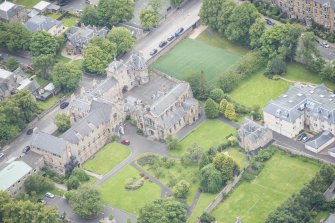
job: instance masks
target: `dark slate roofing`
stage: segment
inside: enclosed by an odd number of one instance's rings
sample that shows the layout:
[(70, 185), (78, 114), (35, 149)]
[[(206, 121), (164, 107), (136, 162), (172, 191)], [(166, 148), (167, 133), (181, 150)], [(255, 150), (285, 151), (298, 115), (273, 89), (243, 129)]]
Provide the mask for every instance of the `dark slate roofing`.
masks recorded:
[(66, 141), (61, 138), (56, 137), (52, 135), (39, 131), (33, 135), (33, 139), (32, 140), (31, 145), (45, 151), (61, 156), (63, 155), (65, 150), (66, 150)]
[(91, 26), (87, 26), (81, 27), (74, 26), (70, 28), (70, 29), (67, 33), (67, 38), (71, 43), (73, 46), (82, 47), (86, 46), (90, 41), (93, 37), (98, 36), (106, 37), (108, 30), (106, 27), (100, 28), (102, 29), (97, 30), (97, 28)]
[(266, 128), (261, 125), (247, 118), (245, 118), (243, 122), (242, 122), (238, 131), (239, 136), (248, 138), (251, 142), (256, 142), (261, 138), (263, 137), (266, 132)]
[(75, 100), (71, 101), (70, 106), (71, 108), (75, 108), (82, 112), (89, 112), (91, 107), (91, 103), (83, 100), (81, 99), (73, 99)]
[(38, 15), (29, 19), (25, 24), (26, 28), (32, 32), (37, 32), (41, 30), (47, 31), (51, 29), (52, 27), (61, 25), (63, 22), (56, 20), (42, 15)]
[(174, 124), (178, 123), (181, 118), (186, 114), (186, 112), (182, 107), (178, 107), (171, 112), (170, 112), (165, 116), (164, 116), (163, 120), (163, 124), (165, 129), (168, 129), (174, 125)]
[(330, 132), (326, 131), (325, 131), (314, 139), (307, 142), (304, 144), (311, 147), (317, 149), (321, 147), (328, 142), (334, 137)]
[(195, 98), (191, 97), (187, 97), (189, 98), (186, 98), (184, 102), (182, 102), (183, 109), (184, 107), (187, 111), (192, 105), (197, 105), (198, 103), (198, 102)]
[(126, 64), (125, 65), (129, 68), (133, 70), (142, 70), (147, 69), (147, 65), (146, 61), (143, 56), (140, 52), (132, 53)]
[(96, 86), (90, 93), (93, 96), (98, 97), (100, 96), (109, 90), (116, 85), (117, 85), (118, 81), (113, 77), (108, 77)]
[(5, 1), (0, 4), (0, 18), (4, 19), (5, 20), (9, 20), (14, 16), (16, 15), (17, 11), (17, 9), (23, 9), (24, 7), (20, 5), (17, 5), (11, 2)]
[(99, 102), (95, 101), (93, 101), (91, 106), (91, 110), (89, 114), (79, 121), (75, 123), (72, 127), (63, 134), (60, 137), (69, 142), (73, 144), (78, 144), (80, 140), (81, 140), (86, 136), (87, 136), (97, 127), (101, 124), (109, 121), (111, 116), (112, 109), (112, 105)]

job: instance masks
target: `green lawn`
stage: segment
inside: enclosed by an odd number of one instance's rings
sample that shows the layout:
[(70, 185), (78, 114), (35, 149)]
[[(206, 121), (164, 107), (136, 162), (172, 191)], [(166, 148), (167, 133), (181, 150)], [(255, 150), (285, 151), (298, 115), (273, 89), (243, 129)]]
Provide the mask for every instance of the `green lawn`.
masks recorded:
[(236, 134), (236, 130), (232, 127), (219, 120), (206, 120), (201, 124), (187, 136), (181, 141), (182, 149), (174, 151), (170, 151), (170, 154), (174, 156), (180, 156), (184, 155), (188, 148), (194, 144), (196, 144), (203, 149), (207, 151), (209, 149), (214, 146), (217, 146), (222, 143), (227, 141), (226, 137), (231, 134)]
[(71, 61), (72, 60), (68, 58), (61, 55), (56, 55), (56, 57), (55, 58), (57, 63), (60, 62), (67, 63)]
[(156, 62), (153, 65), (153, 67), (163, 72), (175, 77), (179, 79), (185, 79), (189, 75), (193, 73), (203, 71), (207, 79), (210, 83), (214, 84), (217, 76), (226, 71), (230, 69), (240, 58), (240, 56), (235, 55), (226, 51), (221, 48), (209, 45), (197, 40), (185, 39), (166, 54)]
[(39, 0), (16, 0), (16, 4), (20, 4), (26, 6), (27, 8), (31, 8), (35, 5), (41, 1)]
[(134, 214), (138, 215), (139, 211), (144, 205), (153, 201), (160, 198), (161, 190), (159, 186), (147, 180), (142, 187), (138, 189), (133, 191), (129, 191), (124, 188), (127, 180), (133, 177), (139, 177), (139, 172), (134, 168), (130, 166), (127, 166), (124, 168), (109, 180), (105, 183), (101, 185), (100, 190), (102, 194), (102, 198), (103, 202), (112, 206), (116, 208), (119, 208)]
[(195, 223), (197, 218), (197, 217), (201, 216), (201, 215), (208, 206), (214, 199), (217, 195), (218, 194), (201, 193), (200, 197), (196, 206), (188, 220), (188, 223)]
[(243, 223), (255, 223), (264, 222), (268, 215), (295, 193), (299, 191), (307, 183), (312, 179), (320, 168), (320, 166), (311, 161), (304, 161), (296, 157), (291, 157), (278, 150), (277, 152), (270, 160), (266, 162), (265, 166), (258, 177), (252, 183), (242, 182), (212, 213), (216, 218), (219, 223), (235, 222), (237, 216), (241, 217)]
[(214, 32), (207, 28), (206, 30), (199, 35), (196, 39), (197, 40), (207, 44), (211, 45), (215, 47), (221, 48), (225, 50), (230, 53), (241, 56), (245, 55), (249, 50), (241, 46), (239, 46), (226, 39), (225, 37), (221, 36), (218, 32)]
[(290, 63), (292, 64), (288, 64), (287, 69), (287, 73), (282, 76), (284, 77), (291, 80), (310, 83), (319, 84), (323, 83), (328, 87), (332, 89), (335, 89), (335, 84), (329, 81), (325, 80), (321, 80), (320, 76), (319, 76), (316, 74), (314, 74), (310, 71), (306, 69), (300, 64), (294, 63)]
[(246, 155), (244, 153), (240, 153), (238, 149), (239, 148), (227, 148), (229, 149), (225, 149), (224, 152), (227, 152), (229, 156), (231, 156), (241, 170), (245, 168), (243, 167), (246, 167), (248, 163)]
[(319, 212), (314, 218), (312, 221), (314, 223), (320, 223), (322, 219), (323, 220), (326, 220), (330, 215), (330, 213), (326, 212)]
[[(69, 17), (65, 17), (62, 19), (61, 20), (64, 24), (66, 27), (70, 27), (74, 26), (77, 22), (77, 18), (73, 16), (67, 16)], [(46, 15), (49, 17), (55, 19), (59, 18), (62, 14), (60, 13), (51, 13)]]
[(92, 172), (103, 175), (107, 173), (111, 170), (117, 165), (122, 162), (125, 158), (129, 156), (130, 152), (129, 148), (123, 145), (116, 143), (112, 143), (103, 147), (94, 157), (94, 158), (87, 161), (83, 164), (83, 168)]
[(39, 109), (40, 108), (42, 110), (46, 110), (53, 106), (59, 99), (59, 97), (58, 96), (54, 96), (50, 98), (46, 101), (37, 101), (37, 105)]
[(287, 90), (290, 85), (291, 84), (287, 82), (282, 80), (274, 80), (270, 79), (263, 75), (264, 70), (253, 75), (249, 78), (241, 82), (238, 87), (233, 90), (230, 94), (233, 99), (237, 102), (244, 105), (249, 106), (258, 105), (262, 107), (265, 107), (271, 99), (275, 99), (276, 98)]

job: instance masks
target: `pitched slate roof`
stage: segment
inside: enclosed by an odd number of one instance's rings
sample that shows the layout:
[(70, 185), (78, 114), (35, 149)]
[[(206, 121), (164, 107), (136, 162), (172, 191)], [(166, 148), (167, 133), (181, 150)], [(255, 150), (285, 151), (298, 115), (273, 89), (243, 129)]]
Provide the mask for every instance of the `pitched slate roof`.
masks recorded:
[(26, 28), (32, 32), (37, 32), (41, 30), (48, 31), (55, 26), (58, 26), (64, 23), (55, 19), (51, 18), (41, 15), (36, 15), (28, 20), (25, 24)]
[(47, 133), (40, 131), (38, 131), (38, 132), (34, 134), (31, 144), (31, 146), (35, 147), (48, 152), (61, 156), (63, 155), (65, 150), (66, 150), (66, 141), (61, 138), (56, 137)]
[(3, 79), (7, 79), (14, 74), (12, 73), (14, 72), (7, 71), (9, 70), (1, 69), (0, 67), (0, 80)]
[(5, 20), (11, 20), (9, 19), (16, 15), (16, 9), (21, 7), (22, 8), (24, 7), (20, 5), (17, 5), (11, 2), (5, 1), (0, 4), (0, 18), (4, 19)]
[(265, 136), (264, 135), (266, 132), (266, 128), (259, 124), (247, 118), (244, 118), (246, 119), (242, 122), (238, 131), (238, 133), (240, 137), (248, 138), (251, 142), (255, 143), (256, 142), (261, 138)]
[(93, 37), (99, 36), (106, 37), (108, 30), (106, 27), (104, 27), (98, 30), (94, 27), (88, 26), (80, 27), (74, 26), (70, 28), (70, 29), (67, 33), (67, 38), (71, 43), (74, 46), (82, 48), (88, 44)]
[(304, 144), (307, 146), (309, 146), (313, 148), (317, 149), (321, 147), (334, 137), (330, 132), (326, 131), (325, 131), (314, 139), (309, 141)]
[(41, 12), (45, 11), (48, 7), (49, 6), (52, 4), (49, 2), (43, 1), (38, 2), (35, 6), (34, 4), (33, 9), (37, 10)]
[(22, 161), (14, 161), (10, 163), (10, 164), (0, 171), (0, 191), (5, 191), (23, 177), (29, 173), (32, 169), (29, 165)]

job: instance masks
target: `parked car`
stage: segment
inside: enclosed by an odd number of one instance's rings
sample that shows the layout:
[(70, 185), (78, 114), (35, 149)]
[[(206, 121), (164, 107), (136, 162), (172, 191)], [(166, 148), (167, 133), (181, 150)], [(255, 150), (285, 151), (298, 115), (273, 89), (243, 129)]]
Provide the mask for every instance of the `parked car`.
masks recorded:
[(175, 33), (175, 37), (179, 36), (184, 30), (184, 28), (182, 27), (178, 29)]
[(170, 35), (167, 39), (168, 41), (172, 41), (175, 37), (174, 35)]
[(55, 195), (49, 192), (48, 192), (44, 195), (49, 198), (54, 198), (55, 196)]
[(162, 48), (166, 45), (167, 45), (167, 41), (162, 41), (161, 43), (160, 41), (159, 47)]
[(69, 102), (62, 102), (60, 105), (61, 110), (62, 109), (65, 109), (69, 104)]
[(46, 201), (42, 198), (38, 198), (37, 201), (39, 203), (46, 204)]
[(308, 141), (309, 137), (307, 135), (303, 137), (301, 141), (304, 143)]
[(130, 141), (126, 139), (125, 139), (120, 142), (124, 145), (130, 145)]
[(26, 153), (30, 151), (30, 146), (28, 145), (23, 149), (23, 153)]
[(308, 136), (304, 133), (300, 134), (297, 138), (298, 141), (300, 141), (306, 136)]
[(27, 135), (31, 135), (33, 132), (33, 128), (29, 128), (31, 129), (28, 129), (26, 133)]
[(275, 24), (269, 19), (265, 19), (267, 24), (271, 26)]
[(326, 48), (330, 48), (329, 47), (328, 43), (324, 41), (325, 42), (321, 42), (320, 45)]
[(0, 160), (3, 156), (4, 158), (4, 153), (0, 153)]
[(152, 49), (154, 50), (151, 50), (149, 54), (151, 55), (149, 56), (151, 56), (155, 55), (158, 51), (157, 49)]

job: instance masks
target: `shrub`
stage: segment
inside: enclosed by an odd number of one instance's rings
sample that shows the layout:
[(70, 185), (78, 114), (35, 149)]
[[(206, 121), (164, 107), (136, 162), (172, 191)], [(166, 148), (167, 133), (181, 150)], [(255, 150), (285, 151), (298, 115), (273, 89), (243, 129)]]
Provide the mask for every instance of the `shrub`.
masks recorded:
[(141, 166), (149, 165), (153, 165), (158, 158), (156, 155), (148, 155), (143, 157), (142, 157), (137, 160), (137, 163)]
[(208, 213), (207, 212), (203, 212), (203, 213), (200, 217), (200, 219), (201, 223), (210, 223), (215, 222), (215, 217), (214, 217)]
[(130, 190), (136, 190), (143, 186), (145, 180), (142, 176), (140, 179), (132, 178), (127, 180), (127, 182), (125, 186), (125, 189)]
[(113, 220), (114, 218), (113, 214), (110, 214), (109, 216), (109, 220)]
[(223, 99), (224, 95), (224, 93), (222, 89), (218, 88), (214, 88), (214, 89), (210, 91), (210, 98), (211, 98), (218, 103)]
[(173, 191), (176, 198), (184, 198), (186, 197), (188, 192), (189, 192), (190, 186), (190, 185), (187, 181), (183, 180), (179, 181), (173, 188)]
[(217, 103), (210, 98), (206, 100), (205, 105), (205, 113), (208, 118), (217, 118), (219, 114), (219, 109)]

